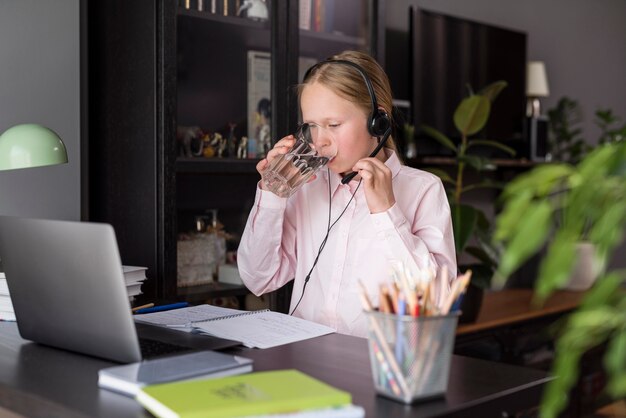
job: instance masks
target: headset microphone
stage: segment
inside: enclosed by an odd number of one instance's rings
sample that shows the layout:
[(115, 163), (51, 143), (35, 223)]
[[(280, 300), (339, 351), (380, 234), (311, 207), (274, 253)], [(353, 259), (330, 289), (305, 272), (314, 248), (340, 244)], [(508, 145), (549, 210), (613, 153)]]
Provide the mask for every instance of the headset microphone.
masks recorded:
[[(369, 158), (372, 158), (376, 156), (380, 150), (382, 148), (389, 137), (391, 133), (391, 127), (389, 127), (385, 133), (375, 149), (374, 150), (369, 156)], [(350, 172), (342, 178), (341, 182), (342, 184), (346, 184), (352, 180), (358, 173), (356, 172)]]

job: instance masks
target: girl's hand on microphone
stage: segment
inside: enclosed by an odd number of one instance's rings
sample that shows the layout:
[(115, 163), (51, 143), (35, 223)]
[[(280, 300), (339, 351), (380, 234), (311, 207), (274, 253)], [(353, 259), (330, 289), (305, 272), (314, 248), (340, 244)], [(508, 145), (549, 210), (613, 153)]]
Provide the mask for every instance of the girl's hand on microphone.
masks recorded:
[(360, 160), (354, 165), (353, 170), (357, 172), (363, 180), (364, 190), (368, 206), (371, 214), (385, 212), (395, 204), (395, 198), (392, 187), (392, 176), (391, 171), (383, 162), (376, 158), (372, 158), (368, 157)]

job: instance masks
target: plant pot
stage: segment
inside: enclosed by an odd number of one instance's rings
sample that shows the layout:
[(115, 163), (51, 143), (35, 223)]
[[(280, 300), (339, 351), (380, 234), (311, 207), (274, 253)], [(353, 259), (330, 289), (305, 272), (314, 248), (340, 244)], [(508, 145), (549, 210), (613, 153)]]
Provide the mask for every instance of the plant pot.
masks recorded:
[(576, 261), (569, 279), (566, 283), (561, 286), (562, 289), (577, 291), (583, 291), (589, 289), (595, 281), (604, 267), (595, 259), (595, 248), (593, 244), (588, 242), (579, 242), (576, 246)]
[(459, 318), (459, 323), (471, 323), (476, 321), (481, 308), (484, 295), (484, 289), (474, 285), (470, 282), (461, 303), (461, 314)]

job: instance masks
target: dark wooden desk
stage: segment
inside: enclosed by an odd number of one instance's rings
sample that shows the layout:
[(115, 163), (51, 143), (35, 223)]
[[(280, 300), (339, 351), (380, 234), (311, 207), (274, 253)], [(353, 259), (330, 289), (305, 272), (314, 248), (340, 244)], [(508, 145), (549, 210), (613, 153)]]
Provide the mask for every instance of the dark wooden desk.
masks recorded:
[(533, 289), (506, 289), (499, 291), (487, 292), (484, 297), (483, 303), (477, 319), (474, 323), (458, 325), (457, 336), (466, 335), (532, 321), (538, 319), (544, 319), (548, 317), (559, 316), (571, 311), (579, 305), (585, 292), (569, 291), (557, 291), (549, 298), (543, 306), (537, 307), (532, 306), (531, 302), (533, 293)]
[(543, 306), (532, 306), (533, 289), (506, 289), (486, 293), (477, 319), (474, 323), (458, 325), (454, 353), (472, 357), (546, 369), (551, 361), (552, 342), (554, 338), (550, 330), (551, 325), (564, 315), (574, 310), (581, 302), (585, 292), (559, 291), (554, 293)]
[[(502, 417), (502, 411), (516, 411), (526, 409), (538, 404), (543, 386), (549, 379), (544, 372), (458, 356), (453, 357), (447, 397), (411, 406), (406, 406), (375, 394), (372, 380), (366, 340), (337, 334), (331, 335), (265, 350), (234, 348), (232, 352), (255, 359), (255, 370), (295, 368), (352, 393), (354, 403), (365, 407), (368, 417), (465, 417), (469, 416)], [(30, 417), (48, 416), (73, 417), (95, 416), (108, 417), (144, 417), (149, 415), (132, 399), (97, 388), (97, 371), (112, 364), (109, 362), (24, 341), (19, 337), (15, 323), (0, 322), (0, 415), (7, 410)]]
[[(481, 310), (475, 323), (459, 325), (454, 349), (456, 354), (542, 370), (549, 370), (554, 360), (554, 346), (555, 332), (561, 319), (580, 305), (585, 293), (576, 291), (557, 291), (541, 307), (534, 307), (531, 303), (533, 293), (532, 289), (506, 289), (485, 294)], [(606, 377), (602, 365), (604, 345), (588, 351), (581, 360), (579, 378), (570, 396), (565, 416), (580, 416), (595, 409), (602, 404), (602, 391)]]

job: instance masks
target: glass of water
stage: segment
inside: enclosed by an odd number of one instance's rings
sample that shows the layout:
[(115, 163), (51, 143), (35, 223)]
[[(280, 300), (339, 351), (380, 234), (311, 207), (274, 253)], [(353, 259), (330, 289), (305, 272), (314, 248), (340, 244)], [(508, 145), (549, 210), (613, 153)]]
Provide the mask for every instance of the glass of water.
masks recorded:
[(261, 174), (264, 189), (272, 192), (280, 197), (290, 197), (322, 167), (328, 163), (336, 154), (337, 148), (333, 135), (329, 130), (312, 123), (305, 123), (300, 126), (294, 135), (295, 139), (294, 145), (287, 153), (275, 157), (270, 164)]

